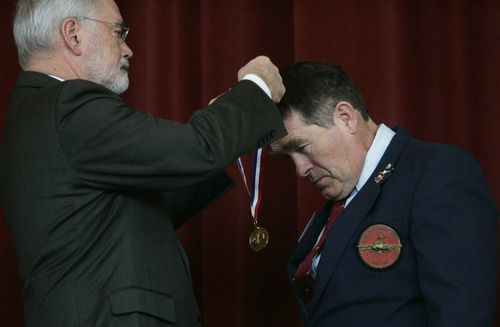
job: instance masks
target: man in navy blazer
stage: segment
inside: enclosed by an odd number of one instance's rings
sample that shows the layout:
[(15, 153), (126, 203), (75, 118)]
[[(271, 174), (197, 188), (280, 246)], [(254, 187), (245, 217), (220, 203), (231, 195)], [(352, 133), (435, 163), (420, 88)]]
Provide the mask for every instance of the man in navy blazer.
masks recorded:
[(10, 230), (19, 265), (26, 327), (104, 326), (201, 326), (201, 318), (192, 287), (188, 260), (175, 232), (180, 225), (228, 191), (234, 185), (224, 170), (240, 156), (272, 142), (287, 133), (274, 101), (280, 100), (284, 90), (278, 70), (267, 57), (259, 57), (249, 62), (238, 73), (239, 82), (205, 109), (196, 111), (185, 125), (130, 108), (118, 95), (128, 87), (128, 62), (133, 53), (124, 41), (128, 32), (114, 0), (54, 0), (38, 1), (18, 0), (14, 31), (23, 70), (14, 88), (0, 151), (0, 203)]
[[(384, 125), (376, 125), (369, 117), (363, 98), (349, 76), (340, 68), (317, 62), (303, 62), (287, 67), (281, 73), (287, 92), (278, 105), (289, 135), (271, 145), (273, 153), (286, 155), (293, 160), (298, 176), (306, 178), (317, 187), (328, 201), (321, 213), (310, 222), (288, 264), (290, 281), (306, 327), (446, 326), (492, 326), (496, 299), (497, 265), (497, 209), (491, 192), (478, 164), (468, 152), (455, 146), (426, 143), (413, 138), (401, 127), (392, 130)], [(345, 201), (343, 210), (330, 227), (325, 230), (333, 204)], [(324, 243), (318, 243), (321, 233), (327, 233)], [(314, 247), (311, 262), (306, 259)]]

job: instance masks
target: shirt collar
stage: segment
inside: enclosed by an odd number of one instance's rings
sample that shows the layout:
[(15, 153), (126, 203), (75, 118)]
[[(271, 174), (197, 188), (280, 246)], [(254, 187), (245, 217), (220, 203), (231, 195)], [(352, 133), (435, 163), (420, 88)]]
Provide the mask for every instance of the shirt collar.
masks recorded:
[(364, 185), (370, 177), (377, 166), (382, 157), (390, 143), (392, 139), (396, 133), (384, 124), (380, 124), (372, 144), (369, 149), (365, 158), (364, 164), (361, 172), (360, 177), (356, 186), (349, 197), (346, 202), (346, 207), (352, 199), (357, 193)]
[(58, 80), (62, 82), (64, 82), (64, 79), (58, 77), (53, 75), (49, 75), (49, 76)]

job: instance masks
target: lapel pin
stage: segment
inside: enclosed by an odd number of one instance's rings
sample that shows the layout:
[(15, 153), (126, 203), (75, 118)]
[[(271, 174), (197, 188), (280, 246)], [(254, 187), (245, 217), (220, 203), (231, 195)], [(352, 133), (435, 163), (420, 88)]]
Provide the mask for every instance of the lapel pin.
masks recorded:
[(380, 183), (385, 177), (385, 175), (389, 173), (395, 169), (391, 166), (393, 165), (389, 163), (384, 170), (379, 173), (379, 175), (374, 178), (374, 180), (376, 183)]

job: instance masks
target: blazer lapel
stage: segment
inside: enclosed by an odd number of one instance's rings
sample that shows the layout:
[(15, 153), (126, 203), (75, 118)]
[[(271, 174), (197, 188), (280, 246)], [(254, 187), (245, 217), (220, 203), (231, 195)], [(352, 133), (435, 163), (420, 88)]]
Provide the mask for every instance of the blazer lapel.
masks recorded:
[(307, 310), (304, 303), (297, 293), (293, 281), (293, 277), (299, 266), (312, 249), (315, 244), (316, 244), (318, 236), (325, 225), (329, 215), (333, 202), (328, 201), (318, 216), (311, 218), (315, 220), (307, 226), (297, 247), (290, 258), (288, 262), (287, 270), (292, 289), (303, 315), (307, 315)]
[(308, 229), (304, 233), (297, 247), (288, 263), (297, 268), (303, 260), (309, 253), (316, 242), (318, 236), (322, 229), (325, 225), (328, 218), (329, 212), (334, 202), (328, 201), (320, 213), (317, 217), (311, 218), (315, 220), (311, 225), (306, 227)]
[(324, 244), (319, 264), (317, 270), (316, 278), (311, 307), (311, 312), (313, 311), (326, 287), (329, 280), (334, 273), (335, 267), (353, 236), (354, 233), (375, 202), (380, 192), (381, 186), (391, 178), (393, 170), (396, 169), (396, 162), (404, 146), (411, 137), (406, 131), (401, 128), (396, 128), (397, 132), (372, 175), (351, 202), (340, 215), (330, 229)]

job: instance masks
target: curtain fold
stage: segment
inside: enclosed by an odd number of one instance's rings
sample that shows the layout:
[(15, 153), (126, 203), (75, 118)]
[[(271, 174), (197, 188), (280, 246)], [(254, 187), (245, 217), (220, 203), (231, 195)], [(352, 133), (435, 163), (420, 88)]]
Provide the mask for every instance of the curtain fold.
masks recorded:
[[(127, 43), (135, 53), (130, 62), (130, 88), (123, 96), (132, 107), (165, 118), (186, 122), (195, 110), (203, 108), (210, 100), (235, 85), (237, 70), (256, 55), (266, 54), (280, 69), (297, 61), (319, 60), (344, 67), (359, 87), (374, 121), (391, 126), (402, 125), (417, 138), (433, 142), (455, 144), (472, 151), (485, 173), (499, 205), (500, 201), (500, 148), (497, 144), (500, 134), (496, 123), (499, 119), (500, 53), (500, 2), (492, 0), (466, 1), (408, 1), (248, 0), (141, 0), (116, 0), (126, 24), (131, 28)], [(238, 186), (180, 229), (178, 233), (189, 257), (195, 291), (206, 327), (217, 326), (301, 326), (301, 320), (286, 277), (286, 263), (312, 213), (321, 209), (325, 201), (307, 181), (296, 178), (292, 164), (283, 158), (272, 158), (263, 154), (262, 201), (258, 212), (259, 224), (268, 230), (270, 237), (268, 248), (256, 253), (249, 248), (248, 239), (253, 227), (249, 198), (236, 164), (227, 169)], [(23, 326), (20, 286), (16, 273), (17, 265), (8, 230), (2, 217), (0, 226), (0, 326)], [(3, 131), (10, 95), (18, 73), (17, 54), (11, 31), (13, 2), (3, 0), (0, 4), (0, 59), (4, 64), (0, 78), (0, 136)], [(249, 178), (253, 156), (249, 154), (241, 158)], [(499, 312), (495, 326), (500, 326)]]

